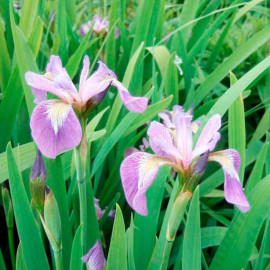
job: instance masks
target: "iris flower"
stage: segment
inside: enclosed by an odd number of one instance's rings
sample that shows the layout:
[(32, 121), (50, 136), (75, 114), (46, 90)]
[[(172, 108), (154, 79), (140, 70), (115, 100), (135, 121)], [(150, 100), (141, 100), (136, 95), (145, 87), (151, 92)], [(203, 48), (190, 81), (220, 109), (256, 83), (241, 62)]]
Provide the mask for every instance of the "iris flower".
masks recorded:
[(96, 241), (95, 245), (89, 250), (87, 254), (82, 257), (83, 262), (86, 263), (87, 267), (88, 270), (102, 270), (106, 264), (106, 259), (105, 259), (103, 251), (99, 241)]
[[(100, 35), (102, 32), (106, 32), (107, 33), (109, 29), (109, 22), (107, 18), (102, 18), (98, 15), (94, 15), (92, 19), (86, 23), (81, 25), (80, 30), (80, 34), (84, 37), (91, 28), (93, 25), (93, 30), (96, 35)], [(119, 36), (119, 30), (116, 26), (115, 31), (115, 38), (117, 39)]]
[[(200, 156), (213, 151), (220, 137), (219, 129), (221, 128), (221, 117), (217, 114), (211, 117), (204, 127), (195, 145), (193, 145), (193, 135), (198, 123), (192, 123), (192, 115), (183, 111), (180, 106), (175, 106), (172, 114), (165, 113), (161, 116), (165, 119), (165, 125), (155, 121), (151, 123), (147, 133), (150, 145), (154, 155), (146, 152), (136, 152), (126, 157), (122, 163), (120, 169), (120, 174), (125, 195), (128, 203), (135, 211), (142, 215), (147, 215), (148, 213), (146, 198), (146, 193), (148, 189), (152, 184), (161, 166), (170, 166), (183, 177), (188, 180), (188, 176), (192, 174), (194, 165)], [(240, 182), (238, 173), (240, 166), (240, 157), (238, 152), (233, 149), (222, 150), (208, 154), (208, 161), (214, 161), (219, 163), (222, 167), (225, 177), (224, 187), (225, 195), (225, 199), (230, 203), (234, 204), (243, 212), (249, 211), (250, 206), (245, 196)]]
[[(79, 90), (76, 89), (65, 68), (63, 68), (61, 60), (58, 56), (51, 56), (44, 75), (37, 74), (32, 72), (26, 72), (25, 77), (26, 81), (31, 88), (35, 98), (34, 102), (37, 104), (32, 114), (30, 124), (32, 136), (42, 154), (50, 158), (54, 158), (59, 154), (64, 151), (72, 149), (81, 143), (83, 132), (80, 121), (86, 118), (91, 109), (103, 100), (110, 86), (116, 87), (121, 99), (128, 110), (135, 112), (142, 113), (146, 108), (148, 99), (143, 97), (135, 97), (131, 96), (127, 89), (118, 81), (116, 76), (104, 63), (100, 62), (96, 71), (88, 78), (90, 64), (88, 56), (84, 56), (83, 67), (80, 77)], [(46, 100), (47, 93), (50, 93), (59, 98)]]

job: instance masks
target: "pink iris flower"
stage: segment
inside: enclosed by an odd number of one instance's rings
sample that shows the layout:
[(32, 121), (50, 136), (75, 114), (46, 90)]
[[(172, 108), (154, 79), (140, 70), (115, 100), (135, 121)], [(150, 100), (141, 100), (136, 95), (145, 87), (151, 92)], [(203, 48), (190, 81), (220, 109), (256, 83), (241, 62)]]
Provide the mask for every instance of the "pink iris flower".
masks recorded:
[[(102, 101), (111, 85), (117, 88), (119, 95), (127, 109), (131, 111), (140, 113), (144, 112), (147, 106), (148, 99), (144, 97), (135, 97), (131, 96), (127, 89), (118, 81), (116, 76), (104, 63), (100, 62), (96, 71), (88, 78), (90, 64), (88, 56), (84, 56), (83, 67), (80, 77), (79, 92), (75, 87), (67, 72), (63, 67), (60, 57), (52, 55), (46, 69), (46, 73), (42, 75), (31, 72), (26, 72), (25, 77), (26, 81), (31, 88), (35, 98), (34, 102), (37, 104), (32, 114), (30, 124), (32, 136), (41, 152), (46, 156), (50, 158), (54, 158), (64, 151), (72, 149), (77, 146), (81, 142), (83, 130), (79, 119), (85, 119), (90, 110), (95, 106)], [(48, 92), (59, 98), (46, 100)]]
[[(170, 114), (166, 112), (160, 116), (166, 120), (164, 124), (154, 121), (150, 125), (147, 134), (149, 138), (149, 142), (154, 154), (143, 152), (136, 152), (126, 157), (122, 163), (120, 169), (120, 174), (125, 195), (128, 203), (135, 211), (142, 215), (147, 215), (148, 213), (146, 198), (146, 192), (153, 182), (161, 166), (170, 166), (177, 172), (185, 176), (192, 174), (193, 167), (197, 159), (205, 153), (211, 152), (215, 147), (220, 137), (219, 129), (221, 128), (221, 117), (217, 114), (211, 117), (204, 127), (195, 145), (193, 145), (193, 135), (196, 131), (192, 131), (192, 114), (184, 112), (180, 106), (175, 106), (174, 111)], [(239, 178), (238, 173), (240, 166), (240, 157), (238, 152), (232, 148), (227, 150), (219, 151), (209, 154), (208, 161), (214, 161), (219, 163), (222, 167), (225, 177), (224, 189), (225, 193), (225, 199), (230, 203), (234, 204), (243, 212), (249, 211), (250, 206), (244, 194)], [(199, 125), (195, 123), (195, 128)]]
[(82, 261), (85, 263), (86, 263), (87, 267), (88, 270), (101, 270), (105, 267), (106, 263), (106, 259), (105, 259), (103, 251), (101, 245), (99, 241), (96, 241), (95, 245), (89, 250), (87, 254), (82, 257)]
[[(93, 25), (93, 30), (96, 35), (100, 35), (103, 31), (104, 32), (108, 33), (109, 27), (109, 22), (106, 16), (104, 19), (97, 15), (94, 15), (92, 19), (86, 23), (81, 25), (80, 30), (80, 34), (83, 36), (85, 36), (91, 28)], [(116, 26), (115, 31), (115, 38), (116, 40), (119, 36), (119, 30)]]

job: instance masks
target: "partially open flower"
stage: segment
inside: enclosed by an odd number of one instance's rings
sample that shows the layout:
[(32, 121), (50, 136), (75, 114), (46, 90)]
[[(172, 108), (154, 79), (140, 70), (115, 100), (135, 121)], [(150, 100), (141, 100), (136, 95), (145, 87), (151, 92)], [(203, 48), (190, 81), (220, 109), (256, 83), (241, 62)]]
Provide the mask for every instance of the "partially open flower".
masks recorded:
[[(92, 19), (86, 23), (81, 25), (80, 30), (80, 34), (83, 36), (85, 36), (91, 28), (92, 26), (93, 28), (93, 32), (97, 35), (99, 35), (104, 32), (107, 33), (108, 33), (109, 27), (109, 22), (107, 18), (108, 17), (102, 18), (98, 15), (94, 15)], [(116, 26), (115, 31), (115, 38), (117, 39), (119, 36), (119, 30)]]
[[(194, 168), (203, 172), (205, 168), (196, 168), (195, 163), (198, 157), (206, 153), (213, 151), (220, 137), (221, 118), (218, 114), (211, 117), (204, 127), (199, 137), (195, 146), (193, 146), (192, 115), (183, 111), (181, 107), (174, 107), (174, 111), (171, 115), (167, 113), (163, 115), (166, 125), (153, 121), (150, 126), (147, 133), (152, 150), (156, 154), (151, 154), (144, 152), (136, 152), (126, 157), (121, 165), (120, 172), (122, 183), (126, 198), (130, 206), (141, 215), (148, 215), (146, 199), (146, 192), (153, 182), (161, 166), (169, 166), (185, 177), (192, 175)], [(229, 202), (234, 204), (243, 212), (249, 211), (250, 206), (244, 194), (239, 178), (238, 173), (240, 165), (240, 157), (237, 151), (233, 149), (220, 151), (207, 155), (209, 161), (216, 161), (222, 166), (225, 176), (225, 182), (224, 186), (225, 192), (225, 199)]]
[(86, 263), (87, 267), (88, 270), (102, 270), (106, 264), (106, 259), (105, 259), (103, 251), (99, 241), (96, 241), (95, 245), (89, 250), (87, 254), (82, 257), (83, 262)]
[[(30, 123), (32, 135), (40, 150), (44, 155), (50, 158), (54, 158), (63, 151), (69, 150), (75, 147), (81, 142), (82, 134), (82, 130), (80, 120), (86, 117), (90, 110), (100, 103), (104, 98), (110, 86), (113, 86), (117, 88), (119, 95), (127, 109), (133, 112), (143, 112), (146, 108), (149, 99), (142, 97), (135, 97), (131, 96), (127, 89), (118, 81), (116, 76), (104, 63), (100, 62), (97, 70), (89, 77), (89, 57), (85, 56), (79, 84), (79, 91), (77, 91), (65, 68), (63, 68), (61, 60), (58, 56), (52, 55), (46, 69), (46, 73), (42, 75), (31, 72), (26, 72), (25, 77), (26, 81), (31, 88), (35, 97), (35, 101), (38, 105), (34, 108)], [(60, 99), (54, 99), (46, 100), (48, 91)]]

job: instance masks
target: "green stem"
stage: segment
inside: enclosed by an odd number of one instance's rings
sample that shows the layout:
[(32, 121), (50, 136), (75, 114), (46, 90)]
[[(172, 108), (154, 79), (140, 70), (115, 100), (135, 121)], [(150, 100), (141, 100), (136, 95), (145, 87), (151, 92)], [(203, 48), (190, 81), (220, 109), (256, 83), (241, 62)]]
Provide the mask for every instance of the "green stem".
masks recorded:
[(184, 215), (187, 205), (189, 201), (193, 194), (189, 191), (184, 191), (186, 192), (181, 192), (177, 197), (173, 204), (172, 209), (168, 223), (166, 237), (167, 241), (174, 241), (176, 234)]
[(80, 213), (80, 222), (82, 226), (81, 242), (82, 244), (83, 252), (87, 251), (86, 250), (87, 230), (87, 209), (86, 188), (86, 184), (85, 179), (86, 177), (85, 168), (81, 154), (80, 147), (75, 149), (76, 170), (77, 174), (77, 180), (79, 193)]
[(14, 242), (13, 231), (13, 227), (9, 227), (8, 230), (8, 237), (9, 245), (11, 260), (12, 264), (12, 268), (15, 269), (15, 264), (16, 266), (15, 259), (15, 255)]
[(64, 269), (63, 264), (62, 250), (56, 250), (58, 251), (54, 251), (54, 255), (55, 261), (56, 270), (62, 270)]

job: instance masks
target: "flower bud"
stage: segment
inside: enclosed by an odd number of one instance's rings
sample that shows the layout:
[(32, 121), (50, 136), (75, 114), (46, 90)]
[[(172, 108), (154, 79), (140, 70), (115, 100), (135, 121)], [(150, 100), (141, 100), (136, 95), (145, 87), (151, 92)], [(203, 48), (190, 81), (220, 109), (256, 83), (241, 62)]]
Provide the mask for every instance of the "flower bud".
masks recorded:
[(56, 199), (55, 198), (52, 192), (50, 190), (46, 196), (44, 206), (44, 215), (43, 226), (51, 245), (54, 251), (58, 251), (62, 248), (61, 231), (61, 222), (59, 210)]
[(105, 259), (103, 251), (99, 241), (96, 241), (95, 245), (89, 250), (87, 254), (82, 257), (83, 262), (86, 263), (87, 267), (88, 270), (102, 270), (106, 264), (106, 259)]
[(11, 200), (9, 191), (5, 184), (3, 184), (2, 189), (2, 193), (3, 205), (6, 218), (7, 227), (9, 228), (13, 228), (13, 211), (12, 202)]
[(30, 189), (32, 197), (32, 204), (41, 214), (43, 211), (44, 201), (45, 195), (46, 177), (47, 177), (45, 165), (40, 151), (38, 149), (35, 161), (31, 172), (30, 180)]

